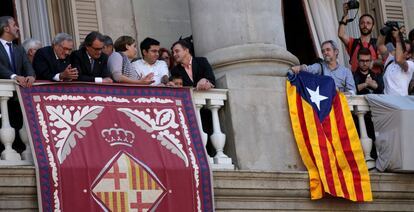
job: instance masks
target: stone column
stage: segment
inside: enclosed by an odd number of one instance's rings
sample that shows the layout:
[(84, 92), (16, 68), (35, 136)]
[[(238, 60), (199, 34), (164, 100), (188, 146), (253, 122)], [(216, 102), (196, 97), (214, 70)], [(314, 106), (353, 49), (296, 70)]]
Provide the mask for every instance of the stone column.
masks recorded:
[(281, 4), (281, 0), (189, 0), (190, 10), (190, 16), (196, 55), (207, 57), (213, 67), (217, 80), (217, 87), (229, 89), (227, 104), (225, 108), (227, 144), (224, 151), (235, 160), (237, 167), (245, 170), (304, 170), (293, 136), (288, 111), (285, 90), (285, 77), (287, 70), (291, 65), (300, 63), (296, 57), (286, 50)]

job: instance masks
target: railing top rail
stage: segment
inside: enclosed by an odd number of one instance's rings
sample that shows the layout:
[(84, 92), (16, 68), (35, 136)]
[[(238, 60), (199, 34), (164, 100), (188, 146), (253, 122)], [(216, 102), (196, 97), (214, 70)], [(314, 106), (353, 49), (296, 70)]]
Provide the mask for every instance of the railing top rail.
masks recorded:
[(365, 97), (365, 95), (350, 95), (348, 96), (348, 95), (346, 96), (347, 100), (349, 106), (357, 106), (355, 105), (364, 106), (368, 106), (368, 103)]
[(228, 90), (226, 89), (212, 89), (205, 91), (199, 91), (194, 89), (193, 92), (193, 98), (196, 99), (205, 99), (222, 100), (227, 100), (227, 94)]
[(15, 81), (10, 79), (0, 79), (0, 91), (14, 91), (16, 90), (15, 85), (16, 87)]

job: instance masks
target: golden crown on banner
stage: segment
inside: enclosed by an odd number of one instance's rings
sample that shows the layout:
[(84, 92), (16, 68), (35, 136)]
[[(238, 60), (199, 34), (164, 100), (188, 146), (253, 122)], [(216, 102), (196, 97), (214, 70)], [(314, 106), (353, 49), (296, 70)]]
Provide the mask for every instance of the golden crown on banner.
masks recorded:
[(121, 128), (116, 128), (119, 126), (116, 124), (114, 124), (114, 128), (105, 129), (101, 131), (101, 135), (107, 143), (108, 142), (111, 146), (120, 145), (125, 145), (131, 147), (133, 143), (135, 138), (135, 134), (132, 132), (128, 130)]

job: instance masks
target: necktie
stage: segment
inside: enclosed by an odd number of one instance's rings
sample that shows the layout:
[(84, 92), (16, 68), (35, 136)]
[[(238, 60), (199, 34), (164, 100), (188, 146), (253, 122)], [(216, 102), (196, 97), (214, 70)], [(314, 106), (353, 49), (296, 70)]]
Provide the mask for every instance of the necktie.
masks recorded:
[(12, 69), (13, 73), (16, 73), (16, 66), (14, 54), (13, 47), (12, 48), (12, 43), (7, 43), (8, 47), (9, 47), (10, 59)]
[(95, 62), (93, 58), (90, 58), (91, 68), (92, 73), (93, 72), (94, 66), (94, 62)]

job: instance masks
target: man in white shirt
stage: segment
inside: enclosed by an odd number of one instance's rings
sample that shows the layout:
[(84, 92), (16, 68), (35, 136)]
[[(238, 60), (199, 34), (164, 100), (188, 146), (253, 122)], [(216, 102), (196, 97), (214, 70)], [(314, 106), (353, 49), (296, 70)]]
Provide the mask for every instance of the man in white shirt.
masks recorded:
[(140, 44), (140, 48), (143, 59), (140, 59), (132, 63), (139, 75), (145, 76), (151, 73), (155, 74), (153, 78), (154, 82), (150, 85), (166, 85), (168, 82), (168, 74), (169, 76), (167, 64), (163, 60), (158, 60), (159, 56), (160, 42), (152, 38), (146, 37)]
[[(388, 55), (385, 65), (383, 80), (384, 80), (384, 94), (390, 95), (394, 95), (407, 96), (409, 84), (414, 72), (414, 63), (411, 59), (412, 47), (409, 42), (401, 41), (400, 31), (395, 27), (392, 32), (392, 36), (395, 41), (395, 57), (388, 53), (386, 48), (384, 44), (385, 37), (382, 35), (380, 35), (378, 43), (379, 43), (378, 48), (382, 55)], [(403, 49), (403, 42), (405, 46), (405, 52)]]
[(0, 79), (11, 79), (15, 80), (18, 84), (24, 87), (31, 87), (35, 80), (34, 71), (26, 54), (21, 46), (13, 44), (12, 41), (19, 37), (19, 28), (13, 17), (9, 16), (2, 16), (0, 19)]

